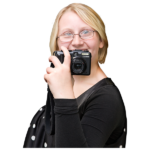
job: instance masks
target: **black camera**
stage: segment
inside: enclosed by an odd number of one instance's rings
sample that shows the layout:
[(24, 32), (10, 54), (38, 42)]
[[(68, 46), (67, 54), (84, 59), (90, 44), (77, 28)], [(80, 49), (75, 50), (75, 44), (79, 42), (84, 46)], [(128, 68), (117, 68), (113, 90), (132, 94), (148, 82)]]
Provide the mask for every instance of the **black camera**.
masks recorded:
[[(84, 50), (84, 51), (76, 49), (77, 50), (69, 50), (69, 52), (71, 56), (71, 64), (70, 68), (71, 72), (71, 75), (90, 75), (91, 67), (91, 54), (88, 50)], [(64, 61), (64, 54), (62, 50), (60, 51), (54, 51), (53, 54), (55, 56), (59, 59), (62, 64)], [(51, 65), (52, 68), (54, 68), (53, 62)]]

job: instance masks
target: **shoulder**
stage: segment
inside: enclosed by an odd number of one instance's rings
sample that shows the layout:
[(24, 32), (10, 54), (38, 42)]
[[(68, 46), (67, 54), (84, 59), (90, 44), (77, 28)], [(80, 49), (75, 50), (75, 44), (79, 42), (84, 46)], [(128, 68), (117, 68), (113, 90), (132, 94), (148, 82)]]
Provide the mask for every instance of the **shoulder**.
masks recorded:
[(107, 86), (102, 86), (104, 87), (94, 91), (88, 99), (85, 104), (84, 107), (80, 108), (82, 113), (82, 119), (85, 118), (92, 118), (100, 121), (100, 125), (102, 122), (103, 126), (104, 127), (108, 127), (108, 129), (110, 125), (113, 126), (113, 129), (117, 127), (121, 127), (123, 126), (126, 119), (126, 115), (125, 111), (124, 106), (122, 103), (122, 99), (117, 95), (119, 94), (118, 92), (114, 86), (109, 85)]
[(121, 124), (125, 121), (126, 117), (126, 113), (124, 104), (120, 93), (118, 89), (113, 85), (106, 85), (108, 86), (104, 86), (101, 88), (92, 93), (89, 99), (88, 99), (86, 104), (84, 113), (91, 112), (91, 114), (97, 115), (99, 118), (103, 118), (103, 120), (105, 120), (111, 123), (117, 124), (121, 123)]
[(44, 114), (45, 110), (45, 104), (41, 106), (35, 111), (35, 112), (31, 118), (30, 122), (31, 124), (37, 121), (37, 120), (41, 120), (45, 118), (45, 112)]
[(114, 85), (108, 85), (104, 86), (94, 91), (90, 96), (90, 97), (87, 102), (87, 106), (91, 106), (96, 105), (100, 107), (100, 108), (104, 108), (110, 110), (111, 110), (117, 113), (118, 111), (121, 112), (121, 110), (124, 114), (125, 112), (125, 108), (122, 97), (118, 88)]
[(116, 101), (117, 102), (123, 99), (122, 98), (122, 97), (118, 88), (114, 85), (108, 85), (101, 87), (93, 92), (90, 97), (93, 99), (97, 98), (97, 97), (101, 99), (101, 101), (104, 97), (107, 102), (108, 99), (108, 101), (112, 100), (110, 101)]

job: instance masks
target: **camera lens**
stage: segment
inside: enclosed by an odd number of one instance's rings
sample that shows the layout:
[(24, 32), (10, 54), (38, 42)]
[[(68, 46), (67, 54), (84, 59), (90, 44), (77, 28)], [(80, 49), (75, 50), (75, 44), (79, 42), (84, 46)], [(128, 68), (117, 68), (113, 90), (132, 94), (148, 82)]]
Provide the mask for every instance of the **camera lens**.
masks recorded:
[(82, 64), (78, 63), (76, 63), (75, 65), (74, 63), (74, 68), (77, 69), (81, 69), (82, 68)]
[(74, 73), (77, 74), (81, 74), (85, 69), (86, 65), (83, 59), (75, 58), (72, 60), (72, 68), (71, 68)]

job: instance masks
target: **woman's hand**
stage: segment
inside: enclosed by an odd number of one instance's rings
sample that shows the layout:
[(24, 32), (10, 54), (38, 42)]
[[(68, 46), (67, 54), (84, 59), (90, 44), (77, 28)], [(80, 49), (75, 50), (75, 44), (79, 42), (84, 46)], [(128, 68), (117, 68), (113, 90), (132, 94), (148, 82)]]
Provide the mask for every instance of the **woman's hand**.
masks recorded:
[(49, 57), (49, 61), (53, 63), (55, 67), (56, 68), (48, 67), (46, 70), (47, 74), (44, 75), (44, 78), (46, 82), (47, 82), (52, 93), (54, 98), (62, 98), (73, 99), (75, 98), (73, 90), (73, 78), (71, 74), (70, 67), (71, 61), (71, 57), (69, 52), (67, 48), (63, 46), (61, 48), (64, 54), (64, 61), (62, 65), (60, 61), (56, 56), (51, 56)]

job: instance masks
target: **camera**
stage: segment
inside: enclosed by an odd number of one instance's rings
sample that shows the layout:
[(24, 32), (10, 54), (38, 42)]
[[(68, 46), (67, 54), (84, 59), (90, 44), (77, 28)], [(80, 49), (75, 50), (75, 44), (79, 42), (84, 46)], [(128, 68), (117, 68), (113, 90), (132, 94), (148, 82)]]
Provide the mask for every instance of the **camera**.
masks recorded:
[[(70, 64), (71, 75), (90, 75), (91, 69), (91, 53), (87, 50), (83, 50), (85, 51), (77, 49), (75, 50), (69, 50), (69, 52), (71, 56), (71, 66)], [(59, 59), (62, 64), (64, 61), (64, 54), (62, 50), (60, 51), (54, 51), (53, 54), (55, 56)], [(54, 68), (53, 62), (52, 64), (51, 62), (51, 67)]]

